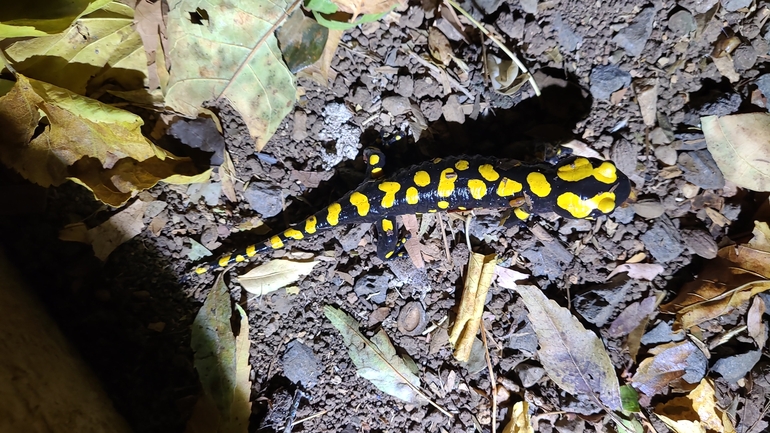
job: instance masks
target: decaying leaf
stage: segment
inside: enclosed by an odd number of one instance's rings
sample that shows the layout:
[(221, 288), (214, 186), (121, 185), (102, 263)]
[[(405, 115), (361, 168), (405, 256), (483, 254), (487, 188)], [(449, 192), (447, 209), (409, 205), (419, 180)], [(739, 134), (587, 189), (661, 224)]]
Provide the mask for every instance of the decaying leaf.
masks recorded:
[(640, 324), (648, 322), (650, 317), (655, 311), (659, 301), (663, 297), (652, 295), (639, 302), (634, 302), (624, 309), (621, 312), (612, 322), (608, 332), (611, 337), (615, 338), (627, 335), (639, 327)]
[(770, 252), (770, 228), (766, 222), (754, 221), (754, 228), (752, 231), (753, 238), (749, 241), (748, 246), (756, 250), (767, 252)]
[(89, 229), (82, 223), (69, 225), (60, 231), (59, 238), (63, 240), (80, 242), (92, 245), (96, 257), (102, 261), (106, 261), (107, 257), (120, 245), (138, 235), (144, 229), (143, 216), (148, 203), (141, 200), (136, 201), (98, 226)]
[(618, 265), (608, 276), (607, 280), (619, 273), (627, 272), (629, 277), (633, 279), (641, 279), (651, 281), (665, 270), (661, 264), (630, 263)]
[(281, 259), (276, 259), (268, 262), (253, 269), (247, 273), (238, 277), (238, 282), (249, 292), (260, 296), (269, 293), (296, 282), (302, 276), (309, 274), (320, 261), (300, 262)]
[(146, 56), (148, 75), (148, 89), (153, 90), (163, 86), (164, 90), (167, 82), (163, 82), (168, 76), (164, 47), (168, 47), (168, 41), (166, 37), (166, 25), (162, 8), (164, 2), (160, 1), (137, 1), (135, 8), (134, 26), (141, 39)]
[(151, 187), (161, 180), (172, 183), (188, 183), (208, 179), (208, 172), (200, 174), (189, 159), (174, 157), (149, 142), (141, 133), (142, 120), (138, 116), (46, 83), (29, 79), (20, 74), (11, 90), (0, 98), (0, 160), (31, 181), (45, 187), (58, 185), (69, 179), (89, 188), (99, 200), (116, 207), (126, 202), (134, 192)]
[(195, 354), (194, 364), (199, 376), (204, 393), (196, 406), (185, 432), (190, 433), (218, 431), (223, 432), (247, 432), (251, 406), (250, 400), (251, 384), (249, 379), (250, 367), (248, 361), (250, 342), (248, 338), (248, 322), (246, 314), (239, 305), (235, 305), (239, 327), (236, 338), (230, 322), (233, 314), (229, 292), (220, 274), (195, 319), (192, 327), (191, 346)]
[(548, 375), (559, 387), (576, 396), (590, 396), (612, 410), (620, 410), (621, 406), (618, 381), (611, 361), (600, 339), (592, 332), (588, 330), (565, 308), (560, 306), (554, 301), (547, 298), (537, 287), (520, 285), (515, 290), (519, 293), (529, 312), (528, 316), (537, 335), (540, 346), (538, 353), (541, 362)]
[(719, 252), (719, 257), (713, 259), (695, 281), (685, 284), (676, 298), (669, 303), (661, 306), (662, 311), (677, 314), (676, 324), (686, 329), (707, 321), (729, 313), (746, 302), (755, 295), (770, 289), (770, 281), (763, 277), (768, 272), (767, 268), (770, 264), (770, 254), (740, 245), (724, 247)]
[(120, 85), (114, 90), (144, 90), (148, 74), (146, 57), (140, 36), (133, 27), (134, 11), (128, 6), (114, 2), (90, 14), (80, 18), (66, 31), (53, 35), (18, 41), (10, 45), (5, 52), (14, 69), (28, 77), (64, 88), (80, 95), (87, 95), (87, 88), (92, 91), (100, 88), (107, 79), (113, 85)]
[(511, 410), (512, 412), (510, 420), (503, 430), (503, 433), (534, 433), (534, 430), (531, 424), (531, 420), (528, 411), (528, 402), (524, 401), (521, 401), (514, 404)]
[(324, 314), (340, 333), (348, 350), (351, 359), (357, 368), (358, 375), (370, 381), (375, 387), (388, 394), (409, 403), (422, 405), (431, 402), (419, 387), (420, 380), (416, 372), (410, 367), (415, 367), (414, 362), (407, 362), (396, 354), (395, 349), (384, 330), (380, 330), (370, 341), (359, 330), (360, 324), (342, 311), (331, 306), (324, 306)]
[(290, 11), (286, 9), (290, 4), (284, 0), (270, 1), (235, 0), (220, 8), (199, 0), (181, 0), (170, 5), (167, 34), (170, 48), (171, 73), (166, 94), (166, 104), (176, 111), (190, 117), (197, 117), (203, 102), (214, 99), (226, 98), (241, 115), (256, 143), (257, 150), (261, 150), (294, 104), (296, 90), (293, 76), (283, 62), (274, 33), (275, 29)]
[(484, 255), (476, 253), (470, 254), (467, 273), (457, 317), (450, 333), (450, 342), (454, 348), (454, 357), (460, 361), (465, 362), (469, 360), (472, 347), (480, 326), (488, 291), (495, 273), (496, 261), (496, 254)]
[(656, 124), (658, 92), (658, 78), (652, 78), (650, 79), (641, 79), (635, 80), (633, 87), (636, 94), (636, 98), (639, 105), (644, 124), (651, 127)]
[[(655, 406), (655, 413), (670, 427), (677, 432), (693, 428), (703, 432), (707, 430), (721, 433), (731, 433), (735, 431), (726, 413), (721, 411), (718, 407), (713, 384), (710, 379), (704, 378), (686, 397), (677, 397)], [(680, 421), (688, 421), (683, 423)]]
[(276, 34), (282, 50), (283, 57), (289, 69), (293, 74), (315, 63), (321, 56), (327, 40), (329, 29), (321, 25), (316, 21), (305, 16), (301, 9), (297, 9), (287, 19)]
[(770, 146), (766, 146), (770, 139), (770, 113), (747, 113), (720, 117), (710, 116), (701, 118), (702, 129), (710, 152), (726, 179), (731, 181), (741, 187), (757, 191), (770, 191)]
[(436, 27), (431, 26), (429, 30), (428, 39), (429, 49), (432, 57), (444, 65), (449, 65), (454, 56), (450, 43), (446, 36)]
[(337, 72), (331, 69), (331, 64), (344, 31), (331, 29), (330, 28), (323, 51), (320, 57), (315, 63), (300, 71), (297, 75), (298, 78), (310, 78), (323, 87), (327, 87), (330, 81), (334, 81)]
[(661, 393), (669, 387), (676, 385), (679, 379), (683, 379), (688, 383), (698, 383), (705, 374), (707, 361), (701, 351), (689, 340), (676, 343), (670, 343), (655, 347), (650, 351), (654, 356), (643, 360), (639, 365), (631, 381), (635, 388), (650, 397)]
[(519, 68), (516, 63), (511, 60), (503, 59), (489, 53), (486, 58), (486, 67), (492, 84), (493, 90), (501, 94), (509, 96), (515, 94), (530, 78), (530, 73), (519, 74)]
[(40, 36), (61, 32), (68, 28), (74, 20), (81, 16), (92, 12), (111, 2), (112, 0), (32, 0), (28, 1), (14, 1), (4, 2), (0, 12), (0, 39), (21, 37)]
[(766, 323), (762, 317), (767, 310), (764, 300), (760, 297), (755, 297), (749, 310), (747, 316), (747, 322), (748, 334), (755, 340), (757, 347), (762, 348), (764, 347), (768, 337), (768, 331)]

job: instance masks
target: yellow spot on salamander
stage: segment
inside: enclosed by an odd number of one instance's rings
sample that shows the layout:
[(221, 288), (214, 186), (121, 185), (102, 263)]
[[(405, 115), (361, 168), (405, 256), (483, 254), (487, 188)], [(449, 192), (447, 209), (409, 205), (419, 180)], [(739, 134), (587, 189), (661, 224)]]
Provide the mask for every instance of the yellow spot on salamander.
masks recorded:
[(568, 212), (575, 218), (585, 218), (589, 216), (594, 209), (598, 209), (604, 213), (608, 213), (615, 209), (615, 194), (611, 192), (605, 192), (588, 199), (584, 199), (574, 193), (568, 192), (560, 195), (557, 199), (557, 205)]
[(458, 210), (464, 211), (468, 209), (467, 208), (462, 206), (460, 206), (459, 205)]
[(357, 191), (351, 194), (350, 199), (350, 203), (355, 206), (360, 216), (366, 216), (369, 212), (370, 206), (367, 196)]
[(527, 220), (529, 218), (530, 214), (522, 209), (523, 208), (515, 208), (513, 212), (516, 217), (523, 221)]
[(435, 158), (431, 161), (435, 164), (437, 164), (442, 161), (442, 158)]
[(372, 165), (376, 165), (379, 163), (380, 159), (379, 155), (377, 154), (372, 154), (369, 159), (369, 164)]
[(317, 218), (314, 216), (310, 216), (305, 222), (305, 232), (308, 234), (312, 234), (316, 232)]
[(381, 222), (382, 227), (383, 231), (388, 232), (392, 232), (394, 228), (393, 225), (392, 221), (388, 219), (383, 219)]
[(243, 255), (237, 254), (235, 258), (235, 261), (239, 263), (242, 262), (246, 261), (246, 259)]
[(414, 182), (417, 186), (422, 187), (423, 187), (427, 186), (430, 182), (430, 175), (425, 171), (420, 170), (422, 171), (417, 171), (414, 176)]
[(441, 173), (438, 186), (437, 191), (439, 197), (448, 197), (454, 192), (455, 186), (454, 184), (458, 177), (454, 169), (450, 168), (445, 168)]
[(521, 191), (523, 187), (522, 183), (506, 178), (508, 177), (503, 177), (499, 183), (498, 187), (496, 192), (498, 196), (503, 197), (510, 196)]
[(339, 222), (339, 217), (341, 210), (341, 205), (338, 203), (332, 203), (327, 209), (328, 213), (327, 218), (327, 222), (332, 226), (336, 226)]
[(599, 166), (595, 168), (590, 160), (586, 158), (577, 158), (572, 163), (562, 166), (557, 169), (557, 176), (561, 179), (570, 182), (577, 182), (592, 176), (600, 182), (607, 184), (613, 184), (617, 179), (617, 169), (613, 163), (606, 161), (602, 162)]
[(371, 170), (371, 174), (377, 174), (381, 172), (382, 170), (383, 169), (379, 167), (375, 167)]
[(280, 237), (277, 235), (272, 237), (271, 237), (269, 241), (272, 248), (274, 249), (278, 249), (283, 248), (284, 244)]
[(251, 245), (246, 248), (246, 253), (248, 257), (253, 257), (256, 253), (256, 245)]
[(304, 238), (303, 233), (295, 229), (290, 228), (284, 231), (283, 235), (285, 238), (289, 238), (297, 240), (300, 240)]
[(611, 184), (617, 181), (617, 169), (615, 165), (610, 162), (605, 161), (598, 167), (594, 171), (594, 178), (603, 183), (607, 184)]
[(435, 213), (438, 211), (435, 209), (431, 209), (427, 211), (430, 213)]
[(489, 181), (496, 181), (500, 177), (492, 165), (488, 164), (484, 164), (478, 167), (479, 172), (483, 178)]
[(449, 207), (449, 203), (446, 201), (442, 201), (444, 200), (437, 202), (438, 207), (442, 209), (446, 209)]
[(228, 256), (221, 257), (218, 262), (218, 264), (220, 267), (224, 267), (228, 265), (230, 261), (231, 256), (228, 255)]
[(208, 271), (208, 267), (204, 267), (199, 267), (195, 269), (196, 274), (200, 275)]
[(539, 197), (545, 197), (549, 195), (551, 191), (551, 185), (543, 174), (538, 172), (532, 172), (527, 175), (527, 182), (532, 193)]
[(482, 180), (476, 179), (469, 179), (468, 182), (468, 188), (472, 197), (477, 200), (481, 200), (487, 193), (487, 185)]
[(391, 258), (394, 253), (393, 251), (390, 251), (385, 254), (385, 258)]
[(378, 188), (385, 193), (384, 197), (382, 198), (381, 205), (384, 208), (390, 208), (394, 205), (395, 199), (395, 194), (400, 190), (401, 186), (398, 182), (383, 182), (379, 184)]
[(469, 162), (466, 160), (460, 160), (455, 163), (455, 168), (459, 171), (463, 171), (469, 168)]
[(411, 205), (417, 204), (419, 200), (419, 194), (418, 190), (414, 187), (409, 187), (406, 191), (406, 202)]

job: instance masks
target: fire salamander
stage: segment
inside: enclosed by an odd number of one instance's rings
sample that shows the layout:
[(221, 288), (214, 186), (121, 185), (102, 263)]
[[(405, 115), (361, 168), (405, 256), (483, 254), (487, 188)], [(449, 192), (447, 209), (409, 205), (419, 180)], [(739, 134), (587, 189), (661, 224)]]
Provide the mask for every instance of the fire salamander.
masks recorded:
[(378, 149), (367, 148), (364, 152), (369, 178), (356, 189), (304, 221), (270, 238), (264, 243), (252, 245), (240, 252), (222, 257), (217, 261), (196, 269), (197, 274), (201, 274), (213, 268), (222, 268), (234, 262), (243, 262), (256, 255), (282, 248), (289, 240), (301, 240), (318, 232), (342, 225), (370, 222), (375, 223), (379, 236), (376, 254), (383, 260), (392, 258), (402, 246), (404, 240), (399, 237), (395, 219), (397, 215), (480, 208), (513, 208), (515, 216), (525, 221), (531, 214), (553, 212), (565, 218), (590, 219), (611, 213), (629, 197), (630, 181), (612, 162), (583, 157), (571, 157), (553, 164), (525, 164), (518, 161), (481, 156), (466, 156), (439, 158), (401, 170), (388, 178), (383, 176), (384, 156)]

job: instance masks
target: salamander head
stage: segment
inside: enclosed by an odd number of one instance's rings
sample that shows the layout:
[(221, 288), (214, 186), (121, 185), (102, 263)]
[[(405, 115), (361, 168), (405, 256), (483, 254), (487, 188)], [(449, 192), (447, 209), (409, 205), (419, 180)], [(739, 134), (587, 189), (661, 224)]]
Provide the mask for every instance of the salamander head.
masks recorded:
[(610, 214), (627, 200), (631, 192), (630, 182), (627, 176), (620, 172), (612, 162), (592, 158), (579, 157), (562, 162), (556, 167), (557, 184), (552, 193), (552, 209), (561, 216), (568, 218), (583, 218), (592, 219), (602, 215)]

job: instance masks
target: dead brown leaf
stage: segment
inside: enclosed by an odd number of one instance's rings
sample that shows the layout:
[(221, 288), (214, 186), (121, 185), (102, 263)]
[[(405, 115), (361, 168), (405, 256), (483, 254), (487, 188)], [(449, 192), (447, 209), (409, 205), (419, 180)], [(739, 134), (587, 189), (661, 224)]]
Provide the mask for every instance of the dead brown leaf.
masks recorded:
[(390, 11), (393, 8), (402, 2), (404, 0), (332, 0), (339, 8), (339, 10), (353, 15), (349, 22), (355, 22), (358, 16), (364, 14), (378, 14)]
[(661, 417), (667, 425), (677, 432), (689, 428), (691, 422), (693, 427), (700, 427), (699, 431), (705, 431), (704, 428), (719, 433), (730, 433), (735, 431), (726, 413), (718, 409), (714, 386), (710, 379), (704, 378), (686, 397), (677, 397), (666, 402), (655, 405), (655, 414)]
[(766, 324), (761, 317), (767, 312), (764, 300), (760, 297), (755, 297), (749, 310), (747, 317), (747, 323), (748, 333), (755, 341), (760, 349), (764, 347), (768, 337), (768, 332)]
[(690, 367), (688, 363), (690, 356), (699, 350), (690, 340), (676, 343), (670, 343), (655, 347), (650, 351), (654, 356), (643, 360), (639, 365), (636, 372), (631, 380), (633, 387), (650, 397), (662, 393), (670, 386), (685, 375)]
[(538, 353), (541, 362), (549, 377), (562, 389), (576, 396), (586, 396), (612, 410), (620, 410), (621, 404), (618, 380), (612, 363), (602, 342), (592, 331), (586, 330), (580, 321), (572, 315), (568, 309), (560, 306), (554, 301), (549, 299), (536, 287), (520, 285), (515, 289), (522, 298), (529, 312), (528, 316), (537, 335), (540, 346)]
[(480, 326), (488, 291), (491, 284), (495, 269), (496, 254), (484, 255), (476, 253), (471, 253), (468, 264), (467, 273), (457, 317), (450, 333), (450, 341), (454, 348), (454, 356), (458, 361), (468, 362), (473, 344)]
[(616, 338), (629, 334), (641, 324), (646, 323), (655, 311), (659, 301), (662, 297), (652, 295), (642, 301), (633, 303), (621, 311), (617, 318), (612, 323), (608, 332), (611, 337)]
[(431, 56), (445, 66), (449, 65), (454, 56), (450, 43), (446, 36), (436, 27), (430, 27), (428, 35), (428, 43)]
[(607, 280), (608, 280), (619, 273), (627, 272), (629, 277), (633, 279), (639, 279), (651, 281), (665, 270), (662, 265), (656, 264), (632, 263), (626, 263), (618, 266), (608, 275)]

